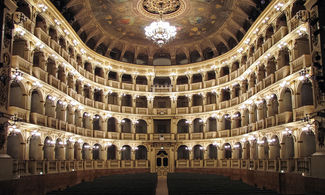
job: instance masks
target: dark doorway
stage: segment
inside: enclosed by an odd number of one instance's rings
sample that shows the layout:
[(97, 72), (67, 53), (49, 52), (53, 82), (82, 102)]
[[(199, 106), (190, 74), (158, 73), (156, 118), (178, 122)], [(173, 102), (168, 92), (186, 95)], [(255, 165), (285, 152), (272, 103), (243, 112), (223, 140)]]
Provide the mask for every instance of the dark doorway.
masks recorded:
[(171, 121), (170, 119), (154, 119), (154, 133), (170, 133), (170, 129)]

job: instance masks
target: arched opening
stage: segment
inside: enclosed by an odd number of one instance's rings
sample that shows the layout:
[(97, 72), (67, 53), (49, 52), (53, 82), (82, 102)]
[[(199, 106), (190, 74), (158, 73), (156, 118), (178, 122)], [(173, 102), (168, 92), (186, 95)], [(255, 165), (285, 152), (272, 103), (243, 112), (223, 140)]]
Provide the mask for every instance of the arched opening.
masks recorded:
[(141, 85), (147, 85), (148, 84), (147, 79), (147, 77), (143, 76), (137, 76), (136, 79), (136, 84)]
[(82, 152), (81, 150), (82, 155), (82, 159), (85, 160), (91, 160), (92, 156), (92, 150), (91, 146), (87, 143), (84, 143), (82, 147)]
[(176, 64), (179, 65), (188, 64), (189, 63), (189, 59), (188, 61), (186, 54), (185, 56), (185, 53), (179, 53), (177, 54), (176, 55)]
[(49, 34), (52, 40), (54, 40), (56, 43), (58, 40), (57, 32), (53, 27), (49, 27)]
[(223, 146), (223, 159), (231, 159), (232, 157), (232, 149), (230, 144), (229, 143), (225, 143)]
[(103, 128), (101, 126), (102, 120), (101, 116), (96, 114), (93, 118), (93, 130), (100, 130)]
[(306, 9), (304, 5), (305, 2), (302, 0), (296, 0), (293, 5), (292, 8), (291, 13), (291, 17), (294, 17), (299, 11), (304, 10)]
[(29, 144), (29, 160), (41, 160), (42, 158), (42, 145), (40, 136), (35, 133), (36, 134), (34, 134), (30, 137)]
[(131, 147), (128, 145), (124, 145), (121, 149), (121, 160), (131, 160)]
[(270, 75), (275, 73), (276, 69), (276, 61), (274, 57), (272, 57), (272, 58), (268, 60), (266, 68), (266, 76), (270, 76)]
[(265, 36), (265, 40), (269, 40), (267, 39), (272, 38), (272, 36), (274, 33), (274, 29), (272, 25), (271, 25), (267, 28)]
[(294, 138), (292, 134), (286, 133), (282, 135), (281, 150), (281, 159), (285, 160), (296, 157), (295, 156), (294, 149)]
[(147, 97), (145, 96), (140, 96), (136, 98), (136, 107), (141, 108), (147, 108)]
[(245, 109), (244, 114), (244, 121), (243, 126), (248, 126), (250, 122), (250, 117), (249, 110), (247, 109)]
[(93, 158), (91, 159), (96, 160), (100, 160), (104, 159), (102, 157), (102, 146), (100, 144), (96, 143), (93, 147)]
[(292, 94), (290, 89), (286, 88), (283, 93), (282, 100), (280, 107), (281, 109), (281, 113), (286, 112), (292, 112)]
[(77, 109), (76, 109), (74, 113), (74, 121), (76, 126), (78, 127), (82, 127), (82, 118), (81, 111)]
[(133, 82), (132, 76), (128, 74), (123, 74), (122, 77), (122, 82), (124, 83), (128, 83), (132, 84)]
[(56, 142), (51, 139), (53, 138), (49, 137), (46, 137), (44, 141), (43, 152), (43, 156), (45, 160), (54, 160), (54, 145)]
[(69, 139), (71, 138), (69, 138), (66, 143), (65, 148), (65, 160), (70, 161), (74, 160), (74, 146), (72, 140)]
[(203, 98), (201, 94), (194, 94), (192, 98), (192, 106), (202, 106), (203, 104)]
[(60, 37), (59, 40), (59, 45), (60, 45), (62, 49), (66, 50), (66, 42), (64, 38), (62, 37)]
[(225, 114), (222, 118), (222, 130), (230, 130), (231, 128), (231, 116), (229, 114)]
[(278, 17), (276, 23), (276, 31), (277, 31), (282, 27), (287, 27), (287, 18), (285, 13), (282, 13), (284, 14), (280, 14), (282, 15)]
[(56, 98), (51, 97), (53, 96), (48, 95), (45, 101), (45, 114), (46, 116), (54, 118), (55, 116), (55, 112), (56, 114), (55, 110), (56, 106), (55, 108), (54, 99)]
[(116, 81), (118, 77), (117, 78), (117, 73), (112, 71), (109, 71), (108, 74), (108, 80), (112, 80)]
[(83, 115), (82, 121), (83, 125), (83, 128), (90, 129), (91, 129), (92, 125), (91, 119), (91, 115), (89, 113), (85, 112)]
[(153, 65), (171, 65), (171, 58), (169, 53), (157, 52), (159, 53), (154, 54), (153, 59)]
[(231, 69), (232, 73), (233, 72), (239, 69), (239, 62), (237, 61), (233, 63)]
[(145, 146), (141, 145), (139, 146), (138, 146), (135, 152), (135, 159), (138, 160), (147, 160), (147, 148)]
[(233, 128), (240, 128), (241, 126), (242, 121), (241, 117), (241, 113), (240, 112), (236, 112), (233, 116)]
[(135, 57), (133, 52), (127, 51), (123, 54), (125, 55), (123, 56), (121, 61), (129, 63), (133, 63), (134, 59), (134, 57)]
[(310, 105), (313, 105), (313, 90), (312, 83), (308, 81), (309, 82), (304, 82), (301, 87), (300, 98), (301, 96), (300, 100), (300, 104), (299, 107)]
[(136, 131), (136, 133), (140, 133), (144, 134), (147, 133), (147, 124), (145, 120), (140, 120), (142, 119), (138, 120), (136, 126), (135, 125)]
[(23, 138), (21, 134), (22, 133), (16, 132), (12, 132), (8, 135), (7, 140), (7, 154), (11, 156), (13, 159), (18, 160), (23, 160), (24, 158), (24, 143)]
[(24, 1), (19, 1), (18, 3), (17, 1), (17, 6), (18, 6), (16, 10), (16, 12), (20, 12), (24, 14), (28, 19), (31, 19), (31, 13), (29, 5)]
[(167, 86), (171, 85), (171, 81), (169, 77), (155, 77), (153, 83), (155, 86)]
[(216, 102), (216, 94), (211, 92), (208, 92), (206, 95), (206, 104), (208, 105), (217, 103)]
[(207, 119), (208, 131), (210, 132), (217, 131), (217, 119), (214, 117), (210, 117)]
[(88, 62), (85, 62), (84, 65), (84, 69), (89, 72), (92, 73), (92, 64)]
[(233, 150), (232, 159), (239, 160), (237, 159), (242, 159), (242, 146), (240, 142), (236, 142), (234, 145)]
[(189, 133), (189, 125), (186, 119), (182, 119), (178, 121), (177, 126), (177, 133)]
[(184, 145), (182, 145), (178, 147), (177, 152), (177, 160), (189, 160), (189, 154), (188, 147)]
[(155, 96), (153, 104), (154, 109), (155, 108), (171, 108), (171, 102), (170, 97), (165, 96), (167, 97), (161, 96), (163, 97), (157, 96)]
[(205, 59), (206, 60), (210, 59), (214, 57), (214, 53), (213, 50), (209, 47), (205, 48), (203, 51), (203, 55)]
[(81, 146), (79, 142), (75, 142), (74, 147), (74, 159), (77, 160), (82, 160), (82, 150)]
[(193, 125), (193, 132), (195, 133), (199, 133), (203, 132), (204, 121), (200, 118), (196, 118), (195, 120), (194, 118)]
[(63, 141), (59, 138), (56, 140), (55, 147), (55, 160), (65, 160), (65, 152), (64, 154), (65, 149)]
[(208, 158), (212, 160), (212, 159), (215, 160), (217, 159), (217, 146), (213, 144), (211, 144), (207, 147), (208, 153)]
[(58, 100), (55, 109), (56, 107), (56, 119), (64, 121), (66, 117), (65, 116), (65, 108), (61, 100)]
[(37, 15), (36, 18), (36, 23), (35, 28), (41, 28), (46, 34), (47, 32), (47, 27), (45, 19), (40, 15)]
[(192, 77), (192, 83), (195, 83), (202, 82), (202, 75), (200, 74), (193, 74)]
[(64, 68), (61, 66), (59, 66), (58, 68), (58, 72), (57, 76), (58, 74), (58, 78), (62, 83), (66, 83), (66, 76)]
[(146, 54), (141, 53), (139, 54), (138, 55), (136, 60), (136, 64), (141, 64), (139, 65), (148, 64), (148, 55)]
[(266, 137), (263, 137), (262, 139), (258, 141), (258, 159), (263, 160), (268, 159), (269, 157), (269, 148), (268, 141)]
[(269, 141), (268, 139), (269, 145), (269, 159), (274, 160), (279, 159), (280, 155), (280, 142), (277, 135), (273, 135)]
[(223, 88), (221, 91), (221, 101), (225, 101), (230, 100), (230, 88), (226, 87), (228, 88)]
[(90, 99), (91, 89), (91, 87), (87, 85), (84, 85), (83, 90), (84, 94), (83, 92), (84, 97)]
[(123, 94), (122, 99), (122, 106), (132, 107), (132, 96), (128, 94)]
[(117, 121), (114, 117), (110, 117), (107, 122), (107, 131), (110, 132), (116, 132), (117, 130), (116, 126), (117, 128)]
[(13, 106), (18, 107), (24, 109), (25, 109), (25, 99), (26, 97), (22, 87), (19, 82), (12, 82), (10, 85), (9, 103), (9, 106)]
[(257, 140), (255, 139), (251, 141), (250, 155), (250, 159), (253, 160), (257, 160), (258, 158), (258, 147)]
[(308, 157), (312, 155), (312, 154), (316, 152), (316, 144), (315, 137), (314, 133), (310, 130), (306, 131), (303, 131), (300, 136), (300, 142), (299, 140), (300, 146), (300, 157)]
[(103, 102), (103, 91), (100, 89), (95, 89), (94, 92), (94, 101)]
[(108, 104), (117, 105), (118, 105), (118, 94), (114, 92), (115, 93), (109, 93), (107, 97), (108, 97)]
[(131, 133), (131, 129), (132, 123), (130, 119), (125, 118), (121, 120), (121, 132), (124, 133)]
[(107, 160), (116, 160), (116, 155), (117, 147), (115, 145), (111, 145), (107, 147)]
[(178, 86), (179, 85), (183, 85), (188, 84), (188, 77), (184, 75), (185, 76), (180, 76), (178, 77), (176, 82)]
[(194, 160), (202, 160), (204, 159), (204, 155), (203, 151), (205, 149), (200, 145), (195, 145), (193, 148), (193, 156)]
[(98, 76), (103, 78), (104, 76), (104, 72), (102, 68), (101, 67), (97, 67), (96, 65), (95, 69), (95, 73), (94, 71), (96, 77), (97, 76)]
[(222, 77), (228, 75), (229, 75), (229, 67), (227, 66), (222, 67), (220, 70), (220, 74), (219, 72), (221, 78)]
[(195, 50), (191, 52), (190, 55), (190, 62), (193, 63), (197, 62), (202, 61), (202, 57), (201, 57), (199, 52), (196, 50)]
[(179, 108), (188, 107), (189, 106), (188, 103), (188, 98), (185, 96), (178, 96), (177, 99), (177, 107)]
[(245, 159), (250, 159), (250, 147), (251, 149), (250, 142), (249, 141), (245, 141), (242, 154), (242, 158)]
[(31, 113), (34, 113), (43, 114), (43, 108), (45, 108), (41, 105), (44, 103), (39, 92), (37, 90), (33, 90), (31, 96)]
[(215, 71), (208, 71), (206, 75), (206, 80), (209, 81), (207, 80), (212, 80), (216, 79), (216, 75)]

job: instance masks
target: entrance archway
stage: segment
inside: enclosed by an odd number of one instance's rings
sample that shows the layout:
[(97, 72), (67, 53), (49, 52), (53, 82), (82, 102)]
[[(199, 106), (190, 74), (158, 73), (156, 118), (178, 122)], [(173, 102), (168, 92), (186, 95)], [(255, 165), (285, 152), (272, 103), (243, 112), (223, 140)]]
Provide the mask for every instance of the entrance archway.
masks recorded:
[(167, 176), (167, 174), (169, 170), (169, 164), (168, 153), (164, 150), (160, 150), (156, 155), (156, 171), (158, 176)]

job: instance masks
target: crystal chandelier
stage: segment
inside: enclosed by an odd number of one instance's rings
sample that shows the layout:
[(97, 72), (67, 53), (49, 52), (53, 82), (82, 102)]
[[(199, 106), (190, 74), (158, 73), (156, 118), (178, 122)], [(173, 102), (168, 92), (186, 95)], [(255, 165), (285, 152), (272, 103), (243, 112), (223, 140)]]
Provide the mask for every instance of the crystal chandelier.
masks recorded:
[[(163, 13), (162, 9), (159, 11), (160, 17), (161, 18), (157, 21), (153, 22), (148, 26), (145, 27), (145, 34), (148, 39), (150, 39), (160, 46), (160, 47), (165, 44), (169, 41), (175, 38), (177, 31), (176, 33), (176, 28), (175, 26), (171, 26), (168, 22), (163, 21), (162, 17)], [(162, 3), (161, 6), (162, 7)]]

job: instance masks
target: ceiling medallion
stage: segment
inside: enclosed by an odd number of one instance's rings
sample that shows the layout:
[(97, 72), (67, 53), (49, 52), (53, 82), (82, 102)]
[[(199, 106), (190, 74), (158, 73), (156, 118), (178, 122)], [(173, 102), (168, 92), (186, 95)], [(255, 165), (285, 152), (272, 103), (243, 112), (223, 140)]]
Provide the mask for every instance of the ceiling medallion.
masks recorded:
[(161, 12), (164, 14), (170, 14), (175, 12), (179, 9), (181, 4), (179, 0), (143, 0), (143, 8), (147, 11), (153, 14), (158, 14)]
[[(169, 3), (174, 2), (180, 2), (175, 0), (176, 1), (170, 0), (171, 1), (165, 0), (157, 0), (157, 3), (159, 3), (159, 7), (151, 7), (158, 11), (160, 18), (157, 22), (153, 22), (148, 26), (145, 27), (145, 34), (147, 38), (152, 40), (153, 41), (160, 47), (165, 44), (169, 41), (175, 38), (177, 31), (176, 33), (176, 28), (175, 26), (171, 26), (168, 22), (163, 21), (162, 17), (164, 13), (169, 11), (171, 10), (166, 8), (174, 8), (178, 6), (173, 6), (169, 5), (165, 6), (164, 4), (165, 2)], [(156, 4), (153, 5), (157, 6)]]

